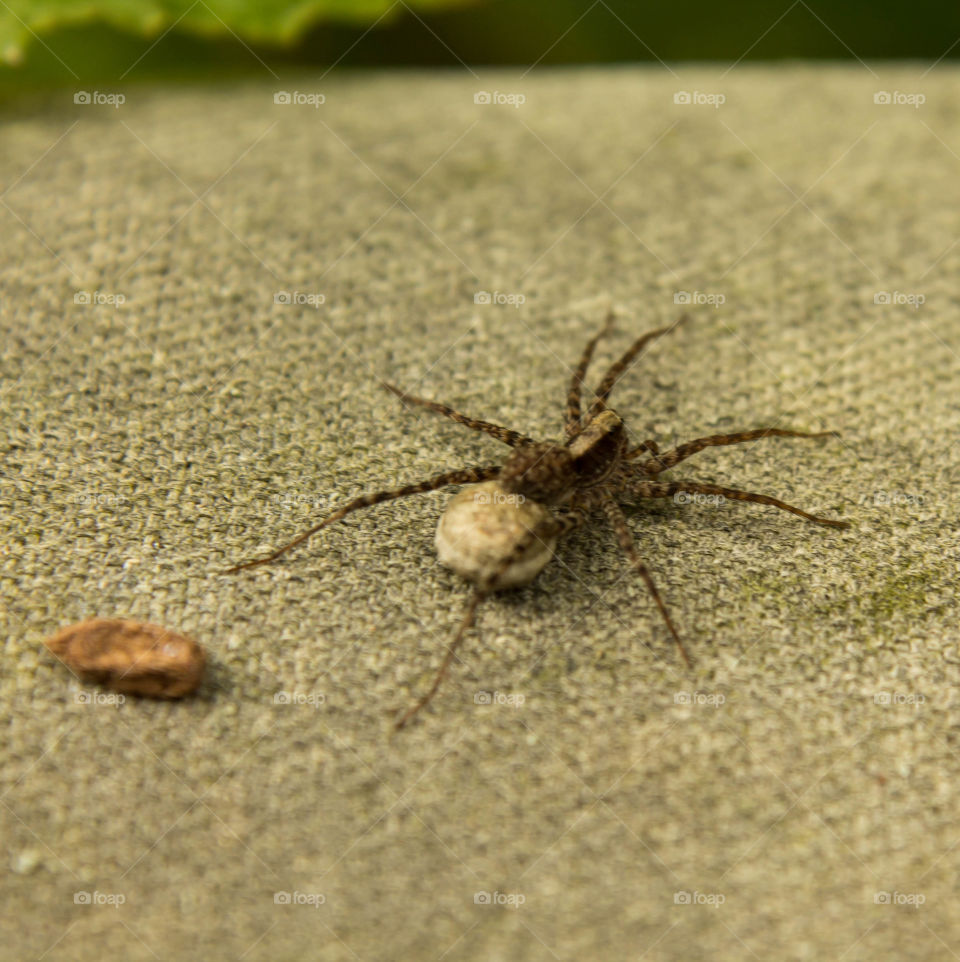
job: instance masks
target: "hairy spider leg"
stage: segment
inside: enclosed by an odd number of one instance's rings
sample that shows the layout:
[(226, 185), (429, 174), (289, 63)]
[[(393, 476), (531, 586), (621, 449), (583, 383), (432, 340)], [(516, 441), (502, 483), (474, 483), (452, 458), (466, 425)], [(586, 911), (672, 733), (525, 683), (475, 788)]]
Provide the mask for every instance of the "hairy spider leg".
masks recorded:
[(430, 492), (449, 485), (481, 482), (497, 477), (501, 469), (500, 465), (466, 468), (443, 473), (432, 478), (409, 484), (399, 488), (362, 495), (339, 508), (316, 525), (264, 558), (242, 563), (225, 570), (222, 574), (230, 574), (274, 561), (287, 551), (300, 544), (325, 527), (341, 519), (351, 512), (387, 501), (421, 493)]
[(408, 394), (395, 386), (381, 379), (381, 385), (406, 403), (422, 406), (441, 414), (474, 430), (483, 432), (512, 447), (534, 443), (532, 439), (508, 428), (488, 422), (471, 418), (442, 403), (421, 398)]
[(637, 481), (630, 485), (627, 493), (635, 497), (646, 498), (669, 498), (679, 493), (719, 495), (731, 500), (745, 501), (767, 505), (792, 513), (812, 522), (840, 529), (851, 528), (850, 522), (817, 516), (770, 496), (712, 484), (689, 481), (659, 482), (645, 481)]
[(662, 454), (650, 446), (652, 442), (645, 442), (625, 456), (626, 460), (635, 459), (647, 450), (652, 450), (655, 456), (646, 460), (636, 467), (646, 475), (657, 475), (707, 447), (731, 445), (771, 437), (791, 437), (814, 438), (839, 436), (839, 432), (829, 431), (811, 433), (777, 428), (764, 428), (739, 433), (707, 436), (690, 441)]
[(606, 407), (606, 402), (613, 388), (631, 363), (650, 341), (665, 334), (670, 333), (687, 320), (687, 315), (682, 315), (674, 323), (666, 327), (651, 331), (639, 337), (617, 362), (613, 364), (607, 372), (595, 391), (595, 399), (589, 411), (589, 417), (592, 418)]
[(567, 437), (571, 438), (577, 434), (581, 428), (581, 391), (585, 376), (597, 344), (601, 338), (611, 331), (614, 318), (614, 313), (611, 309), (607, 315), (603, 328), (587, 343), (572, 377), (568, 391), (565, 429)]
[(446, 675), (467, 632), (474, 624), (479, 605), (493, 590), (493, 585), (503, 572), (521, 556), (533, 542), (546, 536), (560, 538), (585, 522), (588, 511), (573, 504), (556, 509), (552, 517), (545, 519), (523, 536), (495, 570), (482, 582), (476, 585), (467, 605), (461, 622), (453, 639), (448, 646), (442, 662), (428, 691), (402, 714), (394, 726), (395, 731), (401, 729), (422, 709), (433, 699)]
[(671, 617), (647, 568), (640, 557), (632, 534), (628, 526), (626, 518), (620, 506), (609, 493), (605, 493), (602, 502), (602, 506), (615, 533), (622, 551), (644, 581), (658, 608), (680, 652), (687, 667), (692, 667), (692, 663), (675, 627)]

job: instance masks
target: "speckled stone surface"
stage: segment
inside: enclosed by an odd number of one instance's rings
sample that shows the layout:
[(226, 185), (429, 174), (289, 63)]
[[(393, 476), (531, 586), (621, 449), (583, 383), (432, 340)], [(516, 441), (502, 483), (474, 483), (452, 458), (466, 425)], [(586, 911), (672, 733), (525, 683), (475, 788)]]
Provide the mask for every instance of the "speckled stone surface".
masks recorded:
[[(957, 573), (960, 131), (956, 70), (844, 67), (305, 75), (218, 86), (127, 86), (121, 108), (74, 105), (72, 91), (3, 105), (2, 381), (0, 811), (4, 959), (484, 960), (683, 959), (925, 960), (960, 955)], [(540, 437), (559, 436), (567, 380), (584, 343), (614, 304), (618, 330), (598, 348), (597, 372), (643, 331), (674, 319), (687, 298), (692, 322), (656, 343), (625, 377), (612, 399), (636, 439), (661, 443), (767, 425), (843, 432), (839, 440), (775, 440), (702, 452), (670, 473), (772, 494), (855, 525), (838, 533), (760, 505), (646, 503), (628, 511), (636, 539), (696, 663), (684, 670), (651, 601), (601, 523), (570, 537), (534, 584), (488, 603), (432, 710), (394, 739), (390, 722), (430, 683), (469, 591), (433, 554), (434, 525), (449, 493), (420, 496), (355, 514), (274, 565), (227, 577), (217, 571), (284, 543), (344, 498), (503, 456), (505, 447), (424, 411), (405, 412), (376, 377)], [(55, 629), (90, 616), (140, 618), (195, 636), (210, 653), (209, 673), (196, 698), (179, 704), (99, 698), (41, 648)], [(325, 95), (323, 105), (273, 103), (276, 91)], [(895, 95), (924, 92), (919, 108)]]

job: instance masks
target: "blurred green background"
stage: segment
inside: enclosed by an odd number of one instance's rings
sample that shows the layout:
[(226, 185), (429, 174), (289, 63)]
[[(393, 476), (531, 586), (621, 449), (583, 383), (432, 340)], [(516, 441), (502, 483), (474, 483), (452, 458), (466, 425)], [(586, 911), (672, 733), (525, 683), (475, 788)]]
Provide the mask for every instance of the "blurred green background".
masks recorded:
[(307, 65), (445, 66), (498, 64), (531, 65), (691, 60), (866, 59), (910, 58), (928, 62), (960, 56), (960, 5), (924, 0), (909, 5), (886, 0), (835, 3), (788, 0), (773, 4), (756, 0), (729, 5), (698, 1), (681, 4), (642, 4), (620, 0), (331, 0), (5, 0), (0, 6), (0, 87), (69, 83), (78, 79), (136, 80), (168, 75), (218, 74)]

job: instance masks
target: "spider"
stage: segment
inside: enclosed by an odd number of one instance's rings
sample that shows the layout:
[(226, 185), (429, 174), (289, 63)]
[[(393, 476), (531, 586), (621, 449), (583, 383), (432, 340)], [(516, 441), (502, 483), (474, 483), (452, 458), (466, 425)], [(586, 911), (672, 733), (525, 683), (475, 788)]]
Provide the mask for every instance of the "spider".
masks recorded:
[[(581, 389), (597, 343), (612, 330), (614, 314), (611, 310), (602, 329), (586, 343), (566, 393), (565, 441), (538, 441), (511, 429), (467, 416), (444, 404), (410, 395), (386, 381), (381, 385), (407, 404), (425, 407), (471, 429), (491, 436), (513, 449), (503, 463), (457, 469), (390, 490), (366, 494), (349, 501), (302, 534), (267, 557), (239, 564), (223, 573), (230, 573), (272, 562), (325, 527), (361, 508), (449, 486), (495, 481), (501, 492), (542, 507), (540, 520), (511, 537), (485, 575), (475, 578), (474, 590), (455, 635), (427, 692), (394, 723), (398, 730), (431, 701), (447, 673), (484, 597), (504, 586), (502, 578), (535, 545), (550, 542), (550, 555), (554, 541), (601, 514), (612, 528), (623, 554), (644, 582), (686, 666), (692, 665), (672, 618), (639, 553), (619, 502), (623, 500), (669, 498), (679, 495), (709, 495), (772, 506), (812, 522), (834, 528), (849, 528), (849, 522), (817, 516), (770, 496), (712, 484), (685, 480), (661, 481), (658, 476), (707, 447), (737, 444), (769, 437), (816, 437), (839, 436), (833, 430), (811, 433), (770, 427), (698, 438), (663, 452), (652, 439), (631, 448), (623, 420), (607, 403), (617, 381), (651, 341), (676, 329), (687, 317), (641, 335), (600, 380), (586, 413), (581, 413)], [(545, 561), (526, 580), (532, 580)]]

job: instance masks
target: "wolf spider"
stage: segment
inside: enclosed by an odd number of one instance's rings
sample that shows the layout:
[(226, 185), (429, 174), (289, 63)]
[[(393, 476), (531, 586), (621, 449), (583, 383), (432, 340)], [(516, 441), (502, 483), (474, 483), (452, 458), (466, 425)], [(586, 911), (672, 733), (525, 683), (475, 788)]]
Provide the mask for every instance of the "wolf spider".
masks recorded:
[(705, 448), (742, 443), (768, 437), (816, 437), (838, 436), (832, 431), (810, 433), (771, 427), (699, 438), (662, 452), (652, 439), (631, 449), (623, 421), (606, 403), (619, 378), (650, 341), (674, 330), (685, 318), (640, 336), (601, 379), (586, 415), (581, 414), (581, 390), (597, 342), (612, 329), (613, 312), (609, 312), (604, 327), (585, 346), (568, 388), (564, 442), (538, 441), (503, 426), (471, 418), (443, 404), (413, 396), (386, 382), (381, 384), (405, 403), (425, 407), (469, 428), (490, 435), (513, 449), (503, 463), (458, 469), (394, 489), (365, 494), (350, 501), (268, 557), (235, 565), (226, 574), (272, 562), (325, 527), (360, 508), (445, 487), (495, 480), (504, 492), (522, 496), (549, 508), (549, 516), (509, 545), (491, 572), (478, 579), (458, 629), (427, 692), (400, 717), (394, 727), (401, 728), (434, 697), (474, 619), (479, 603), (495, 589), (498, 578), (538, 539), (563, 537), (601, 511), (616, 535), (621, 550), (646, 585), (686, 665), (692, 664), (670, 615), (636, 547), (618, 498), (671, 498), (678, 494), (709, 495), (772, 506), (821, 525), (847, 529), (849, 522), (816, 516), (773, 497), (708, 483), (656, 480), (659, 475)]

